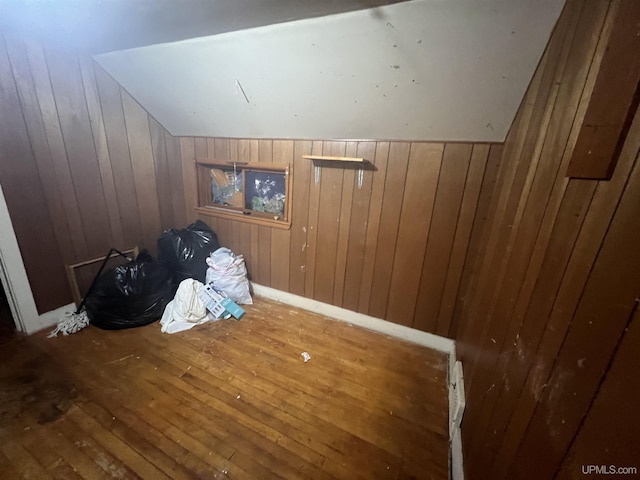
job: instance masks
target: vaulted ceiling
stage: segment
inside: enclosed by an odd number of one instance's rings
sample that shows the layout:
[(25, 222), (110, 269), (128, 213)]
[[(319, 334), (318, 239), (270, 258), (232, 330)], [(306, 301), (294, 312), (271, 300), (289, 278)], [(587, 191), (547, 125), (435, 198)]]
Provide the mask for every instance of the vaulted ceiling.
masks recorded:
[(38, 37), (50, 45), (72, 46), (90, 53), (137, 101), (174, 135), (235, 137), (368, 139), (500, 142), (505, 138), (565, 0), (414, 0), (401, 2), (372, 0), (147, 0), (141, 1), (119, 0), (0, 0), (0, 27), (11, 33)]

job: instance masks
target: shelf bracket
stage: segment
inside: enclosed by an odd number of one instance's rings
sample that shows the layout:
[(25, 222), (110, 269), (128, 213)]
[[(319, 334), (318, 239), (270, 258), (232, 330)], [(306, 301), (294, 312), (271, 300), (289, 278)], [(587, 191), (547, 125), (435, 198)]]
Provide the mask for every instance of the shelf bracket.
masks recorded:
[(315, 164), (314, 167), (314, 179), (315, 185), (318, 185), (320, 181), (320, 166), (317, 164)]

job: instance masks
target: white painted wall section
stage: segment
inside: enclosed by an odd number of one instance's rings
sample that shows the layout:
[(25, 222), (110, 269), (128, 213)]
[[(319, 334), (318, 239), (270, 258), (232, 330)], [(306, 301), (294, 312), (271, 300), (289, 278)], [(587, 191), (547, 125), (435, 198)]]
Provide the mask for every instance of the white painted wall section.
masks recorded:
[(420, 140), (498, 142), (504, 140), (565, 0), (415, 0), (389, 6), (274, 25), (177, 42), (103, 54), (95, 59), (173, 135), (227, 137)]

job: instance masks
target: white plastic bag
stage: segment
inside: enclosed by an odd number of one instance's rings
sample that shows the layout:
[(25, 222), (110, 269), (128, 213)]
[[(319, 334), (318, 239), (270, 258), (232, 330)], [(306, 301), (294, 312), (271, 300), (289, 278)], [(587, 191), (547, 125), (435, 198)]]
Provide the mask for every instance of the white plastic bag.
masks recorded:
[(185, 279), (180, 283), (174, 298), (165, 308), (160, 324), (162, 333), (175, 333), (189, 329), (210, 319), (207, 315), (207, 311), (205, 306), (198, 296), (198, 291), (203, 287), (202, 283), (194, 279)]
[(243, 255), (234, 255), (230, 249), (223, 247), (213, 252), (206, 260), (209, 267), (206, 273), (206, 284), (212, 284), (214, 288), (222, 291), (235, 302), (239, 304), (253, 304), (250, 292), (245, 263)]

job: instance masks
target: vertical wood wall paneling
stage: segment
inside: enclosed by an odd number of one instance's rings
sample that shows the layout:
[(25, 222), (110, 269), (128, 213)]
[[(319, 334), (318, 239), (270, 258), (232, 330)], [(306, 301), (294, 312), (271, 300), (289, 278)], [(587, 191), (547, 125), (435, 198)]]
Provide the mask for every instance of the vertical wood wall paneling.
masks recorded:
[[(541, 475), (554, 473), (588, 409), (636, 304), (640, 282), (640, 251), (637, 247), (640, 243), (640, 224), (637, 220), (637, 209), (640, 204), (640, 166), (637, 161), (591, 273), (571, 325), (555, 363), (553, 373), (547, 382), (547, 386), (532, 418), (511, 470), (518, 475), (530, 468), (537, 468)], [(546, 459), (541, 470), (540, 459)]]
[[(512, 327), (524, 328), (523, 319), (529, 308), (535, 310), (538, 306), (548, 304), (547, 296), (551, 297), (556, 290), (565, 266), (597, 184), (593, 182), (569, 182), (562, 175), (558, 175), (547, 205), (526, 275), (514, 309)], [(597, 75), (599, 62), (606, 48), (608, 35), (606, 30), (611, 28), (611, 22), (606, 22), (601, 34), (593, 60), (589, 68), (589, 45), (585, 50), (584, 45), (590, 43), (584, 39), (576, 38), (573, 43), (571, 57), (586, 56), (582, 69), (590, 68), (568, 139), (565, 147), (560, 169), (561, 173), (570, 157), (583, 121), (588, 99)], [(566, 95), (566, 85), (573, 86), (574, 93), (579, 93), (579, 88), (575, 88), (576, 78), (580, 86), (584, 75), (574, 62), (567, 69), (564, 75), (563, 84), (559, 96)], [(538, 298), (538, 302), (533, 299), (534, 290), (541, 286), (548, 289), (548, 294)], [(523, 338), (531, 337), (521, 330), (520, 334), (511, 332), (506, 336), (516, 342)], [(503, 355), (500, 360), (504, 367), (514, 365), (519, 362), (512, 362), (511, 355)], [(533, 316), (533, 318), (541, 318), (547, 315), (548, 311)], [(538, 278), (546, 278), (545, 283), (537, 282)], [(556, 282), (547, 280), (560, 276)], [(555, 234), (556, 227), (562, 233)], [(572, 121), (567, 117), (567, 124)]]
[(180, 137), (179, 142), (184, 196), (185, 212), (185, 223), (190, 224), (196, 220), (196, 214), (194, 210), (197, 205), (197, 193), (198, 191), (195, 161), (196, 161), (196, 155), (194, 139), (190, 137)]
[[(271, 287), (284, 291), (289, 291), (290, 254), (291, 234), (291, 229), (287, 230), (272, 228), (271, 231), (271, 272), (270, 283)], [(287, 164), (293, 166), (294, 144), (293, 140), (273, 140), (273, 161), (276, 163)], [(289, 197), (292, 198), (291, 192)]]
[[(197, 196), (197, 202), (199, 202), (205, 198), (209, 198), (211, 194), (210, 192), (211, 188), (210, 184), (207, 179), (199, 175), (196, 176)], [(206, 138), (199, 137), (194, 139), (194, 144), (195, 158), (197, 159), (210, 157)], [(218, 230), (217, 225), (217, 218), (203, 215), (199, 213), (196, 218), (206, 223), (217, 233)], [(210, 154), (213, 156), (213, 146)]]
[[(480, 206), (471, 240), (469, 261), (463, 274), (461, 289), (461, 311), (458, 306), (454, 315), (454, 321), (460, 326), (457, 336), (459, 354), (465, 362), (465, 377), (468, 377), (466, 369), (471, 367), (471, 362), (466, 362), (466, 357), (475, 353), (476, 344), (479, 340), (482, 327), (486, 322), (486, 318), (478, 307), (478, 299), (483, 299), (486, 290), (490, 288), (487, 274), (493, 260), (489, 258), (493, 253), (496, 236), (499, 232), (507, 197), (519, 164), (518, 160), (521, 155), (532, 150), (535, 136), (527, 127), (531, 124), (537, 124), (543, 112), (537, 97), (544, 97), (544, 92), (540, 93), (543, 77), (539, 74), (534, 77), (527, 94), (505, 143), (500, 167), (492, 192), (488, 205), (483, 203), (485, 188), (491, 185), (484, 183)], [(472, 443), (471, 439), (472, 429), (468, 428), (469, 423), (465, 417), (463, 433), (467, 456)], [(550, 62), (549, 46), (538, 67), (541, 72)], [(567, 16), (560, 19), (557, 29), (562, 32), (565, 27)]]
[(112, 238), (111, 245), (125, 249), (134, 245), (126, 245), (120, 215), (115, 184), (102, 113), (95, 77), (93, 60), (80, 56), (80, 67), (89, 117), (99, 168)]
[[(309, 207), (307, 233), (306, 253), (305, 286), (305, 297), (314, 298), (315, 279), (316, 257), (318, 229), (318, 216), (320, 201), (320, 191), (322, 183), (322, 175), (320, 175), (318, 183), (315, 182), (315, 162), (311, 162), (313, 168), (309, 185)], [(323, 155), (323, 144), (319, 141), (312, 141), (312, 155)]]
[[(582, 15), (580, 25), (571, 45), (569, 56), (572, 60), (563, 71), (561, 83), (542, 153), (542, 158), (556, 157), (561, 159), (559, 168), (555, 170), (547, 168), (544, 172), (546, 176), (537, 174), (532, 190), (533, 200), (527, 204), (524, 219), (534, 224), (530, 219), (542, 217), (531, 257), (513, 314), (516, 319), (520, 319), (523, 310), (529, 302), (531, 291), (539, 272), (561, 204), (569, 187), (576, 186), (586, 193), (584, 209), (588, 204), (595, 185), (591, 182), (575, 183), (571, 184), (561, 174), (566, 167), (572, 152), (579, 129), (584, 117), (584, 112), (581, 106), (586, 92), (593, 86), (589, 79), (588, 70), (597, 71), (597, 62), (595, 57), (592, 62), (594, 41), (586, 33), (592, 28), (585, 29), (583, 23), (595, 22), (601, 25), (601, 12), (595, 16)], [(548, 196), (538, 194), (541, 189), (546, 190), (548, 185), (552, 185), (544, 211), (536, 210), (535, 194), (543, 199)], [(516, 245), (526, 230), (521, 227), (518, 233), (520, 238), (516, 239)], [(604, 47), (605, 42), (600, 41), (600, 46)], [(575, 59), (584, 59), (577, 63)], [(518, 320), (511, 325), (518, 325)]]
[(148, 115), (149, 130), (156, 181), (158, 190), (165, 193), (158, 196), (158, 204), (160, 215), (160, 223), (163, 230), (173, 227), (173, 211), (171, 191), (171, 185), (173, 181), (170, 175), (169, 168), (169, 164), (164, 136), (164, 130), (160, 124), (153, 118)]
[[(21, 248), (38, 308), (49, 310), (68, 303), (70, 297), (66, 282), (51, 282), (51, 278), (65, 278), (64, 265), (101, 255), (111, 246), (123, 248), (135, 245), (146, 246), (153, 250), (162, 227), (172, 225), (186, 216), (182, 171), (177, 142), (160, 126), (152, 123), (152, 139), (147, 113), (122, 91), (118, 84), (90, 59), (69, 50), (44, 49), (38, 42), (13, 39), (5, 47), (4, 34), (1, 49), (7, 67), (4, 71), (3, 88), (16, 92), (20, 103), (13, 115), (3, 117), (5, 128), (15, 130), (14, 138), (35, 162), (36, 176), (19, 173), (20, 169), (12, 168), (12, 184), (21, 191), (30, 191), (29, 200), (45, 199), (38, 213), (46, 214), (50, 220), (39, 219), (43, 230), (49, 221), (54, 232), (48, 235), (47, 249), (33, 243), (39, 236), (27, 235), (17, 227)], [(26, 216), (36, 226), (38, 215), (33, 205)], [(9, 197), (12, 218), (19, 211)], [(30, 262), (36, 256), (39, 260), (35, 271)], [(15, 156), (30, 165), (24, 153)], [(125, 120), (123, 101), (128, 112)], [(17, 128), (19, 119), (24, 126)], [(27, 133), (21, 137), (20, 128)]]
[(97, 157), (90, 126), (83, 86), (77, 56), (71, 53), (47, 50), (49, 73), (66, 151), (68, 164), (71, 171), (76, 200), (78, 204), (89, 256), (95, 257), (109, 250), (111, 237), (106, 206), (100, 176)]
[[(201, 205), (207, 202), (211, 195), (211, 188), (207, 178), (200, 175), (197, 175), (198, 204)], [(202, 158), (209, 158), (209, 152), (206, 138), (195, 137), (194, 140), (194, 145), (196, 160)], [(213, 230), (217, 232), (217, 219), (214, 217), (208, 217), (198, 212), (198, 219), (208, 223)]]
[(357, 312), (361, 285), (369, 209), (374, 171), (375, 167), (374, 162), (376, 146), (375, 142), (359, 142), (356, 156), (367, 160), (368, 164), (363, 173), (362, 187), (354, 189), (351, 211), (348, 246), (346, 259), (344, 289), (343, 293), (342, 306)]
[(640, 36), (638, 32), (638, 23), (640, 19), (640, 4), (632, 0), (620, 0), (617, 13), (615, 30), (609, 39), (606, 50), (590, 100), (573, 156), (567, 170), (567, 175), (572, 177), (596, 179), (609, 179), (616, 164), (621, 147), (640, 99), (640, 57), (637, 53), (640, 49)]
[(401, 209), (404, 192), (410, 147), (410, 143), (393, 142), (390, 147), (387, 172), (385, 181), (382, 208), (380, 215), (380, 226), (377, 239), (377, 248), (371, 288), (371, 297), (369, 303), (369, 314), (378, 318), (385, 318), (387, 311), (387, 305), (395, 255)]
[(437, 315), (436, 334), (447, 337), (452, 337), (451, 324), (452, 318), (465, 262), (472, 229), (479, 201), (480, 194), (490, 150), (490, 145), (474, 145), (470, 163), (465, 182), (464, 191), (451, 252), (449, 264), (444, 282), (442, 297)]
[(430, 228), (438, 181), (443, 160), (444, 144), (413, 143), (411, 147), (398, 230), (398, 236), (391, 280), (388, 303), (387, 318), (393, 322), (409, 326), (412, 326), (416, 303), (421, 300), (418, 294), (426, 246)]
[[(464, 296), (468, 297), (464, 304), (465, 311), (477, 315), (478, 309), (474, 303), (479, 299), (485, 298), (483, 290), (489, 287), (486, 281), (487, 265), (492, 265), (492, 259), (486, 258), (491, 254), (499, 232), (499, 228), (490, 225), (497, 224), (503, 218), (509, 193), (520, 164), (519, 158), (533, 149), (537, 136), (527, 128), (529, 124), (538, 122), (544, 111), (537, 99), (539, 95), (543, 96), (545, 92), (541, 88), (543, 77), (539, 75), (534, 77), (529, 89), (529, 94), (517, 116), (511, 131), (514, 133), (507, 137), (503, 153), (503, 159), (490, 205), (487, 210), (487, 222), (482, 224), (483, 231), (479, 239), (481, 250), (478, 255), (473, 269), (474, 275)], [(474, 339), (480, 335), (479, 331), (463, 331), (458, 338), (462, 340), (461, 345), (461, 350), (464, 356), (467, 343), (463, 340), (467, 338)], [(539, 69), (543, 69), (549, 61), (549, 56), (547, 52), (542, 58)], [(467, 328), (481, 328), (482, 322), (466, 322)], [(518, 159), (511, 161), (506, 161), (510, 159)]]
[(249, 273), (251, 280), (259, 283), (258, 279), (259, 269), (259, 230), (258, 225), (252, 224), (250, 227), (251, 251), (251, 263), (252, 267)]
[[(515, 379), (522, 376), (506, 371), (519, 363), (526, 354), (522, 348), (522, 341), (530, 335), (530, 331), (521, 331), (523, 318), (528, 307), (534, 309), (547, 303), (544, 297), (532, 303), (533, 289), (540, 274), (544, 258), (554, 253), (554, 248), (559, 248), (568, 254), (596, 185), (591, 182), (577, 183), (567, 191), (568, 181), (563, 175), (582, 117), (576, 114), (587, 75), (593, 53), (595, 37), (590, 40), (589, 35), (595, 25), (601, 24), (604, 12), (600, 11), (598, 15), (582, 15), (569, 49), (565, 48), (571, 61), (563, 70), (560, 88), (555, 103), (541, 156), (541, 164), (537, 170), (530, 197), (518, 229), (515, 242), (519, 255), (512, 258), (509, 274), (500, 295), (512, 300), (499, 303), (494, 315), (499, 318), (511, 318), (510, 323), (500, 349), (501, 353), (495, 368), (486, 371), (501, 372), (500, 377), (509, 379), (508, 391), (503, 386), (504, 381), (498, 381), (495, 390), (484, 396), (482, 406), (478, 411), (479, 425), (474, 428), (475, 434), (485, 437), (484, 446), (499, 442), (505, 419), (504, 412), (510, 409), (501, 403), (514, 391), (519, 391), (523, 382)], [(555, 272), (561, 272), (562, 259), (557, 257), (555, 263), (548, 265), (545, 286), (552, 286)], [(558, 245), (550, 244), (552, 231), (556, 223), (563, 231)], [(562, 214), (561, 200), (572, 217), (556, 217)], [(479, 449), (476, 453), (481, 462), (489, 462)], [(487, 432), (489, 423), (496, 434)], [(488, 388), (487, 381), (491, 378), (487, 376), (483, 388)], [(490, 350), (492, 346), (486, 345), (484, 351)], [(543, 165), (548, 164), (552, 161), (550, 167), (545, 169)], [(481, 466), (482, 470), (489, 467)]]
[(377, 142), (374, 161), (375, 169), (372, 182), (372, 187), (366, 233), (358, 308), (358, 312), (367, 314), (369, 311), (369, 306), (371, 295), (377, 250), (378, 245), (377, 240), (380, 227), (380, 223), (385, 181), (389, 157), (390, 142)]
[[(469, 407), (463, 422), (466, 467), (469, 478), (552, 478), (574, 439), (613, 357), (635, 303), (640, 258), (626, 253), (625, 241), (637, 242), (637, 224), (631, 224), (631, 204), (640, 205), (638, 172), (628, 175), (638, 153), (639, 127), (632, 124), (615, 173), (609, 182), (567, 180), (564, 175), (597, 73), (617, 2), (593, 2), (568, 2), (502, 151), (496, 171), (488, 161), (458, 294), (458, 305), (454, 308), (451, 332), (457, 332), (459, 353), (465, 363)], [(615, 210), (626, 180), (630, 178), (621, 203)]]
[[(530, 158), (525, 158), (525, 164), (530, 165), (525, 182), (517, 189), (522, 193), (511, 221), (513, 234), (509, 235), (506, 246), (507, 252), (507, 257), (500, 267), (499, 274), (506, 287), (505, 296), (508, 300), (507, 308), (511, 307), (517, 294), (514, 288), (519, 288), (521, 284), (515, 279), (508, 279), (511, 256), (514, 246), (514, 236), (518, 231), (522, 217), (538, 167), (543, 171), (545, 163), (544, 156), (541, 160), (541, 152), (546, 146), (546, 133), (549, 128), (553, 106), (556, 100), (557, 90), (553, 83), (546, 82), (543, 73), (541, 85), (541, 93), (547, 97), (540, 105), (545, 105), (544, 115), (538, 122), (532, 122), (530, 130), (538, 135), (533, 153)], [(491, 324), (487, 323), (487, 332), (483, 337), (484, 346), (480, 349), (486, 358), (487, 354), (493, 355), (508, 342), (507, 332), (509, 324), (504, 325), (505, 312), (495, 311), (506, 304), (499, 302), (494, 292), (490, 305), (489, 315), (494, 315), (500, 320)], [(556, 77), (555, 86), (561, 82), (557, 75), (562, 74), (564, 54), (573, 36), (566, 32), (563, 43), (557, 41), (550, 45), (548, 52), (553, 61), (548, 62), (545, 69), (550, 71), (546, 78), (551, 78), (551, 73)], [(515, 245), (519, 255), (514, 257), (516, 262), (520, 262), (521, 268), (527, 268), (523, 261), (529, 261), (530, 240), (523, 245)], [(480, 376), (477, 387), (478, 391), (487, 387), (490, 368), (483, 371), (484, 377)], [(477, 436), (479, 431), (475, 430), (472, 423), (478, 419), (479, 405), (469, 419), (469, 430), (473, 430)], [(485, 442), (491, 442), (497, 437), (494, 432)], [(498, 393), (498, 389), (483, 398), (492, 397)], [(491, 341), (490, 353), (483, 350)], [(542, 198), (537, 200), (543, 204), (546, 199)], [(486, 461), (481, 455), (477, 455), (481, 461)], [(569, 33), (576, 29), (567, 27)], [(575, 21), (568, 25), (576, 25)], [(510, 355), (508, 350), (504, 355)], [(572, 18), (579, 18), (576, 14)], [(500, 379), (496, 382), (500, 386)], [(534, 201), (534, 209), (537, 208)]]
[(297, 295), (304, 296), (305, 290), (306, 255), (308, 226), (310, 182), (313, 182), (313, 172), (312, 162), (301, 157), (311, 154), (311, 141), (295, 141), (294, 146), (293, 160), (294, 178), (293, 193), (291, 197), (293, 207), (292, 211), (290, 245), (290, 254), (289, 291)]
[[(565, 76), (566, 70), (571, 70), (571, 65), (567, 66), (567, 59), (571, 58), (580, 63), (582, 57), (578, 55), (569, 56), (570, 52), (576, 54), (572, 47), (575, 41), (579, 45), (583, 44), (581, 36), (576, 34), (568, 34), (562, 47), (548, 98), (546, 112), (539, 127), (539, 134), (536, 146), (528, 162), (529, 169), (520, 193), (510, 226), (507, 231), (508, 237), (498, 276), (502, 286), (493, 291), (487, 316), (493, 319), (488, 325), (483, 344), (476, 354), (484, 356), (471, 362), (471, 366), (496, 363), (501, 350), (507, 357), (515, 338), (509, 338), (510, 329), (518, 330), (512, 313), (526, 274), (535, 275), (537, 268), (531, 264), (534, 244), (539, 235), (540, 223), (548, 204), (558, 208), (550, 201), (551, 191), (558, 173), (570, 130), (587, 72), (583, 69), (583, 74), (573, 82)], [(475, 376), (478, 380), (476, 396), (495, 382), (494, 369), (487, 368), (482, 376)], [(482, 406), (473, 410), (468, 421), (472, 429), (478, 434), (475, 424), (482, 410)], [(562, 180), (556, 184), (557, 197), (561, 198), (567, 182)], [(498, 394), (499, 388), (484, 397), (485, 406)], [(552, 225), (556, 211), (547, 217)], [(476, 455), (483, 461), (487, 461), (478, 449)], [(589, 18), (583, 9), (582, 19)], [(570, 25), (582, 26), (577, 20)]]
[(640, 143), (640, 126), (637, 115), (614, 175), (610, 181), (598, 183), (596, 191), (579, 234), (550, 312), (532, 362), (532, 367), (527, 373), (526, 383), (515, 406), (499, 452), (503, 455), (494, 467), (495, 472), (505, 475), (533, 414), (553, 368), (553, 363), (559, 352), (572, 319), (572, 315), (579, 303), (594, 261), (600, 249), (631, 168), (635, 161)]
[(121, 90), (118, 84), (100, 67), (94, 63), (94, 67), (103, 117), (108, 149), (110, 157), (119, 212), (125, 241), (128, 246), (143, 245), (142, 225), (139, 210), (138, 201), (132, 168), (121, 96)]
[(23, 42), (7, 37), (6, 46), (19, 98), (31, 148), (37, 167), (39, 177), (38, 181), (42, 186), (58, 249), (64, 263), (71, 263), (76, 254), (67, 222), (66, 213), (64, 206), (48, 144), (36, 91), (27, 57), (26, 48)]
[(560, 480), (568, 480), (576, 477), (576, 473), (581, 471), (583, 465), (605, 465), (630, 466), (630, 459), (637, 458), (638, 434), (640, 430), (640, 418), (637, 414), (637, 404), (636, 399), (640, 397), (640, 378), (637, 374), (640, 369), (640, 356), (637, 351), (637, 347), (640, 343), (640, 314), (637, 308), (616, 351), (615, 358), (581, 427), (568, 453), (556, 478)]
[[(462, 274), (459, 299), (454, 309), (453, 322), (455, 328), (458, 354), (462, 359), (471, 352), (473, 347), (474, 332), (469, 333), (471, 329), (480, 327), (480, 322), (465, 320), (476, 314), (472, 307), (479, 293), (485, 285), (479, 280), (486, 271), (482, 268), (489, 250), (489, 240), (495, 231), (491, 226), (494, 221), (494, 214), (501, 200), (501, 193), (504, 185), (509, 185), (517, 162), (507, 162), (506, 159), (520, 157), (529, 133), (527, 127), (537, 109), (535, 99), (541, 83), (541, 75), (534, 75), (527, 94), (514, 120), (504, 145), (491, 147), (489, 162), (489, 170), (483, 181), (478, 207), (478, 213), (475, 218), (470, 241), (468, 257)], [(547, 55), (543, 55), (538, 70), (543, 68), (547, 61)], [(464, 437), (470, 430), (463, 430)]]
[[(475, 284), (474, 280), (486, 246), (485, 240), (488, 236), (488, 229), (484, 226), (489, 220), (488, 213), (496, 198), (504, 165), (502, 161), (504, 148), (502, 145), (492, 145), (489, 150), (489, 154), (477, 202), (476, 210), (472, 226), (464, 265), (461, 274), (455, 303), (452, 308), (450, 332), (452, 338), (460, 339), (461, 335), (459, 334), (461, 318), (467, 310), (470, 295)], [(522, 116), (518, 115), (515, 121), (517, 126)]]
[(452, 247), (467, 174), (472, 154), (472, 144), (447, 144), (444, 149), (444, 153), (439, 177), (437, 181), (437, 194), (432, 209), (433, 213), (421, 272), (422, 276), (414, 317), (412, 323), (414, 327), (427, 331), (434, 331), (437, 323), (437, 317), (442, 297)]
[[(494, 368), (498, 380), (496, 383), (495, 391), (485, 395), (478, 417), (475, 436), (490, 428), (498, 433), (487, 433), (484, 444), (496, 449), (498, 447), (492, 444), (501, 442), (500, 432), (503, 432), (515, 399), (521, 390), (526, 370), (521, 373), (517, 371), (530, 355), (530, 348), (534, 348), (538, 337), (530, 329), (545, 325), (539, 319), (547, 318), (548, 310), (544, 311), (550, 300), (551, 302), (557, 290), (558, 283), (584, 216), (585, 201), (587, 206), (590, 200), (589, 195), (585, 195), (584, 189), (569, 189), (556, 220), (558, 229), (553, 232), (545, 254), (544, 264), (540, 270), (534, 269), (544, 283), (538, 283), (538, 291), (527, 295), (528, 300), (522, 301), (533, 314), (529, 316), (533, 325), (525, 323), (525, 320), (517, 312), (512, 315), (512, 322), (506, 335), (502, 352)], [(534, 342), (534, 347), (525, 343)]]
[(144, 242), (143, 246), (154, 253), (157, 239), (162, 231), (161, 220), (154, 162), (149, 129), (149, 120), (148, 115), (128, 93), (122, 91), (122, 102), (129, 146), (133, 174), (138, 202), (137, 201)]
[(75, 256), (85, 259), (89, 257), (89, 251), (83, 228), (79, 206), (75, 194), (72, 176), (67, 159), (67, 155), (60, 126), (57, 109), (54, 98), (45, 54), (41, 45), (30, 42), (27, 46), (27, 54), (33, 77), (38, 99), (42, 121), (44, 125), (51, 157), (53, 164), (58, 187), (61, 195)]
[[(357, 166), (347, 163), (341, 165), (344, 170), (343, 175), (339, 223), (334, 279), (333, 300), (334, 305), (342, 306), (345, 286), (346, 267), (349, 239), (349, 234), (352, 211), (354, 188), (358, 188), (355, 184), (357, 181)], [(346, 142), (345, 157), (356, 157), (358, 145), (357, 142)]]
[[(471, 357), (463, 351), (463, 358), (467, 361), (465, 387), (471, 390), (477, 378), (474, 373), (482, 345), (490, 342), (494, 345), (500, 345), (502, 340), (491, 335), (491, 326), (508, 322), (508, 319), (499, 319), (491, 317), (496, 294), (499, 290), (494, 287), (504, 281), (505, 267), (511, 252), (506, 250), (512, 245), (512, 230), (517, 218), (521, 197), (527, 198), (531, 181), (536, 169), (544, 142), (544, 136), (538, 126), (543, 125), (542, 131), (546, 131), (552, 112), (553, 100), (549, 101), (554, 91), (554, 82), (565, 38), (573, 36), (560, 29), (561, 35), (560, 41), (552, 41), (545, 52), (540, 84), (535, 92), (536, 99), (528, 125), (535, 126), (526, 130), (526, 135), (518, 137), (525, 143), (514, 145), (513, 155), (517, 155), (518, 161), (510, 160), (507, 165), (504, 187), (500, 192), (496, 206), (492, 213), (492, 223), (485, 253), (476, 285), (475, 298), (470, 299), (469, 310), (479, 320), (470, 323), (465, 336), (476, 346)], [(480, 405), (472, 405), (465, 414), (467, 426), (472, 422), (469, 418), (475, 419), (475, 411)], [(499, 331), (503, 334), (506, 329), (506, 325)], [(569, 23), (570, 17), (564, 22)]]
[[(544, 292), (546, 287), (551, 295), (557, 294), (556, 305), (564, 297), (563, 292), (568, 286), (570, 291), (575, 291), (575, 295), (579, 295), (582, 283), (578, 280), (568, 283), (566, 275), (562, 284), (554, 283), (554, 276), (545, 276), (543, 281), (539, 281), (538, 290), (530, 303), (531, 307), (525, 316), (521, 333), (516, 335), (517, 347), (524, 354), (514, 357), (515, 361), (508, 364), (511, 370), (509, 377), (512, 382), (513, 394), (502, 394), (506, 397), (500, 404), (494, 407), (497, 427), (498, 431), (503, 428), (515, 407), (515, 412), (506, 434), (510, 441), (503, 440), (500, 449), (505, 455), (495, 463), (494, 470), (502, 476), (514, 454), (513, 450), (517, 447), (517, 439), (521, 437), (529, 414), (530, 402), (535, 403), (539, 386), (543, 384), (546, 377), (544, 364), (549, 360), (543, 357), (536, 357), (536, 361), (532, 359), (536, 346), (540, 340), (540, 336), (545, 326), (539, 322), (538, 311), (550, 311), (551, 305), (547, 306), (549, 301), (553, 301), (554, 297), (546, 297)], [(574, 188), (570, 185), (566, 195), (565, 201), (568, 211), (567, 215), (576, 215), (576, 219), (581, 216), (580, 209), (585, 207), (573, 200), (575, 194), (570, 190)], [(560, 238), (551, 240), (549, 248), (549, 255), (561, 255), (562, 247), (555, 245), (557, 243), (571, 242), (571, 231), (560, 231)], [(538, 384), (538, 387), (531, 386), (524, 390), (522, 397), (518, 400), (517, 407), (513, 406), (524, 380), (528, 374), (529, 379)], [(562, 269), (563, 261), (561, 256), (557, 264), (548, 266), (547, 272)], [(593, 75), (594, 69), (597, 74), (596, 60), (594, 59), (589, 77)], [(599, 7), (602, 16), (607, 5), (591, 5), (591, 7)], [(588, 204), (589, 192), (584, 193), (586, 200), (577, 199), (576, 201)], [(589, 190), (583, 182), (576, 187)], [(566, 228), (559, 224), (560, 229), (571, 228), (568, 222)], [(528, 371), (532, 364), (536, 366), (535, 370)], [(547, 325), (551, 325), (555, 322), (550, 318)], [(516, 312), (517, 318), (522, 317), (521, 313)], [(585, 93), (589, 90), (590, 86), (585, 86)], [(570, 138), (569, 143), (574, 143), (575, 139)], [(594, 17), (594, 12), (585, 18)], [(589, 255), (583, 258), (588, 262)], [(568, 273), (572, 270), (570, 263)], [(575, 308), (565, 304), (569, 309)], [(564, 219), (560, 215), (558, 221)], [(550, 315), (546, 313), (544, 319)], [(566, 153), (570, 154), (569, 147)], [(576, 245), (574, 252), (578, 251)], [(565, 266), (568, 259), (563, 262)], [(569, 312), (563, 308), (563, 312)], [(575, 213), (570, 210), (576, 209)], [(582, 28), (577, 32), (580, 34)], [(579, 47), (580, 43), (575, 42)], [(550, 257), (552, 262), (554, 257)], [(549, 261), (545, 258), (545, 262)]]
[[(39, 174), (30, 143), (3, 36), (0, 34), (0, 109), (3, 113), (0, 125), (0, 179), (25, 266), (35, 298), (38, 310), (44, 312), (56, 307), (61, 298), (63, 302), (70, 299), (69, 287), (63, 282), (51, 282), (58, 272), (63, 271), (63, 263), (55, 242), (50, 241), (55, 235), (48, 212)], [(33, 183), (25, 185), (24, 178)]]
[[(333, 291), (340, 217), (340, 210), (344, 169), (341, 164), (330, 162), (317, 161), (321, 171), (320, 199), (318, 215), (316, 245), (314, 293), (313, 298), (322, 302), (331, 304), (333, 300)], [(322, 156), (345, 156), (346, 142), (330, 142), (324, 141)]]
[(237, 157), (239, 161), (244, 162), (251, 162), (251, 143), (250, 139), (237, 139)]
[(172, 204), (172, 222), (171, 227), (182, 228), (187, 225), (185, 210), (185, 196), (182, 166), (180, 154), (180, 147), (178, 138), (174, 137), (163, 128), (162, 129), (168, 162), (169, 176), (170, 180), (169, 191), (165, 192), (158, 184), (159, 191), (159, 195), (170, 195)]
[[(205, 142), (207, 151), (207, 158), (217, 158), (223, 161), (228, 159), (228, 157), (216, 157), (217, 154), (215, 146), (215, 138), (204, 138), (203, 141)], [(224, 150), (224, 148), (221, 141), (227, 139), (220, 139), (219, 144), (219, 153), (222, 154), (228, 155), (228, 151)]]
[(260, 139), (257, 141), (258, 149), (258, 162), (265, 163), (273, 163), (273, 146), (274, 140), (270, 139)]
[(258, 139), (250, 139), (249, 142), (249, 155), (250, 161), (251, 163), (255, 163), (259, 161), (259, 157), (260, 143)]

